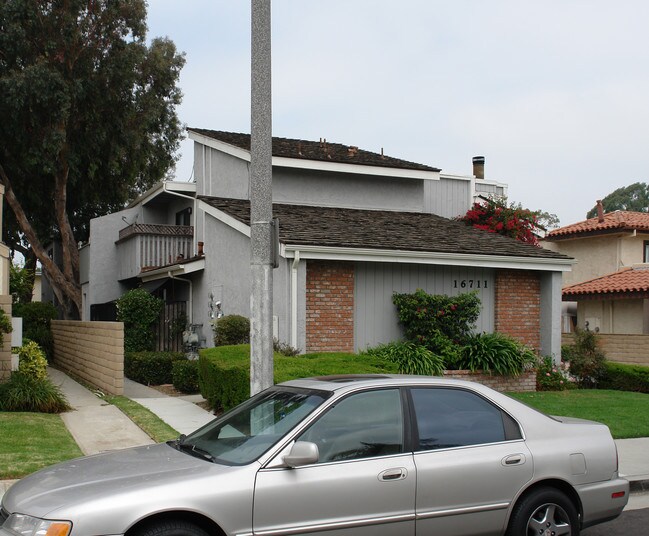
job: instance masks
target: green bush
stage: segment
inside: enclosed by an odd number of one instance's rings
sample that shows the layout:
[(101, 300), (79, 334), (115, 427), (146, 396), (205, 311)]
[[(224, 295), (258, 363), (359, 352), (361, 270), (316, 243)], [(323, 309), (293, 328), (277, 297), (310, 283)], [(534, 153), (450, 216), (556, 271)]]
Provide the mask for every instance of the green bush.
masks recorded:
[[(201, 394), (208, 400), (211, 408), (218, 410), (227, 410), (250, 397), (250, 346), (246, 344), (215, 347), (199, 350), (199, 385)], [(287, 357), (277, 353), (274, 354), (274, 382), (279, 383), (297, 378), (343, 374), (378, 374), (399, 372), (396, 364), (365, 354), (340, 353), (316, 353)]]
[(442, 375), (445, 368), (443, 358), (435, 354), (425, 347), (414, 343), (410, 341), (397, 341), (381, 345), (368, 349), (365, 353), (387, 361), (393, 362), (397, 365), (399, 373), (404, 374), (438, 376)]
[(191, 394), (199, 392), (198, 377), (198, 361), (194, 360), (179, 360), (172, 363), (172, 374), (173, 384), (176, 389), (184, 393), (189, 393)]
[(301, 349), (292, 347), (289, 343), (280, 342), (278, 339), (274, 338), (273, 341), (273, 350), (278, 353), (287, 357), (296, 356), (301, 353)]
[(591, 388), (595, 387), (604, 376), (605, 372), (605, 354), (600, 348), (598, 335), (593, 331), (588, 330), (576, 329), (574, 336), (574, 343), (568, 351), (570, 358), (570, 374), (575, 377), (581, 387)]
[(458, 368), (502, 375), (518, 375), (536, 361), (535, 353), (509, 336), (496, 332), (475, 335), (470, 337), (467, 343), (462, 347), (456, 364)]
[(619, 363), (605, 362), (604, 373), (600, 380), (598, 387), (603, 389), (607, 389), (645, 393), (649, 393), (649, 366), (623, 364)]
[(127, 292), (117, 300), (117, 319), (124, 323), (124, 344), (125, 352), (154, 351), (155, 343), (155, 333), (153, 328), (159, 318), (164, 306), (164, 302), (143, 289), (139, 288)]
[(7, 382), (0, 384), (0, 411), (55, 413), (60, 413), (71, 409), (64, 395), (58, 386), (54, 385), (47, 377), (39, 378), (17, 371), (12, 374)]
[(45, 354), (36, 342), (32, 341), (29, 341), (18, 349), (19, 365), (18, 370), (19, 372), (36, 380), (39, 380), (47, 378), (47, 362)]
[(404, 327), (406, 339), (425, 346), (435, 353), (439, 353), (440, 335), (456, 344), (463, 344), (471, 334), (480, 313), (480, 300), (476, 292), (462, 294), (452, 297), (444, 295), (430, 295), (419, 289), (414, 293), (403, 294), (393, 293), (393, 302), (397, 308), (399, 321)]
[(573, 385), (570, 380), (567, 368), (563, 362), (558, 366), (554, 364), (552, 357), (546, 356), (540, 359), (537, 368), (537, 375), (536, 382), (538, 391), (560, 391), (570, 389)]
[(13, 328), (10, 315), (9, 317), (4, 310), (0, 309), (0, 348), (4, 343), (4, 335), (12, 332)]
[(212, 323), (214, 334), (214, 342), (215, 346), (219, 346), (245, 344), (249, 343), (250, 339), (250, 322), (248, 318), (240, 315), (227, 315), (218, 319)]
[(23, 318), (23, 338), (36, 342), (45, 353), (47, 360), (51, 361), (54, 355), (54, 347), (53, 338), (51, 330), (51, 320), (58, 319), (58, 313), (56, 308), (51, 302), (31, 302), (27, 303), (16, 303), (13, 307), (13, 316)]
[(186, 360), (185, 354), (178, 352), (146, 352), (130, 352), (125, 354), (124, 365), (124, 373), (126, 377), (132, 380), (145, 385), (156, 385), (169, 384), (173, 383), (173, 363), (180, 360)]

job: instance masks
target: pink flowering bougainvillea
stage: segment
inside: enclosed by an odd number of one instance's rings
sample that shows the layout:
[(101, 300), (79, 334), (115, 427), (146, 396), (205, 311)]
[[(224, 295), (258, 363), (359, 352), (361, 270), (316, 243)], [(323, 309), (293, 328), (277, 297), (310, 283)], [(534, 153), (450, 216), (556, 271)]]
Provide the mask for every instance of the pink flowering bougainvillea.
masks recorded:
[(538, 213), (513, 204), (508, 205), (505, 198), (491, 198), (481, 202), (475, 202), (465, 215), (457, 219), (466, 224), (488, 232), (500, 234), (520, 241), (538, 246), (537, 232), (540, 226)]

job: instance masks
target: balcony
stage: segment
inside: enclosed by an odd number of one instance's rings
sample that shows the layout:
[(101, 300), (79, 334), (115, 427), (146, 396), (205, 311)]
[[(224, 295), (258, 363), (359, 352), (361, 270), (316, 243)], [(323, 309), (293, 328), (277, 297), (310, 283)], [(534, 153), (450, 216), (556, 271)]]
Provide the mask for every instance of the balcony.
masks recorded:
[(186, 226), (155, 224), (134, 224), (120, 230), (118, 242), (116, 242), (118, 262), (118, 277), (120, 281), (136, 277), (145, 271), (172, 264), (183, 258), (188, 259), (193, 256), (192, 246), (194, 230), (192, 226)]

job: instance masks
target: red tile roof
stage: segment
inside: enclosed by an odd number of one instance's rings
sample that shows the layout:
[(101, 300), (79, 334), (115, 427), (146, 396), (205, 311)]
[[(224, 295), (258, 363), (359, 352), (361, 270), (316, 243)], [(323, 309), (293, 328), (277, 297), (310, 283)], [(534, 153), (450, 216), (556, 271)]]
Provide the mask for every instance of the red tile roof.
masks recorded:
[(551, 239), (559, 240), (563, 238), (573, 238), (577, 235), (586, 235), (628, 231), (649, 231), (649, 213), (626, 211), (617, 211), (604, 214), (604, 222), (599, 222), (597, 217), (592, 218), (554, 230), (547, 234), (546, 239), (553, 240)]
[(634, 268), (628, 267), (614, 273), (605, 275), (594, 279), (569, 286), (563, 289), (563, 299), (567, 301), (589, 298), (598, 298), (603, 299), (615, 297), (646, 297), (649, 293), (649, 266)]

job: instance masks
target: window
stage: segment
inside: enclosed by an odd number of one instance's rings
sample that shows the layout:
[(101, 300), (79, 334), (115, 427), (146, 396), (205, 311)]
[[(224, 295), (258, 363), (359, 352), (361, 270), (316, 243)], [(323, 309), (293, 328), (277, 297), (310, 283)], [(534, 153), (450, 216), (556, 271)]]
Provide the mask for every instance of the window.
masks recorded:
[(440, 388), (411, 389), (419, 438), (416, 450), (431, 450), (506, 441), (522, 437), (519, 427), (511, 417), (475, 393), (460, 389)]
[(643, 246), (643, 263), (649, 263), (649, 241), (644, 241)]
[(176, 225), (183, 226), (191, 226), (191, 215), (192, 211), (191, 206), (185, 209), (176, 213), (175, 221), (176, 219)]
[(360, 393), (349, 396), (336, 404), (300, 437), (298, 441), (311, 441), (319, 447), (319, 463), (335, 461), (349, 460), (396, 454), (403, 452), (403, 418), (400, 393), (398, 389), (387, 389)]

